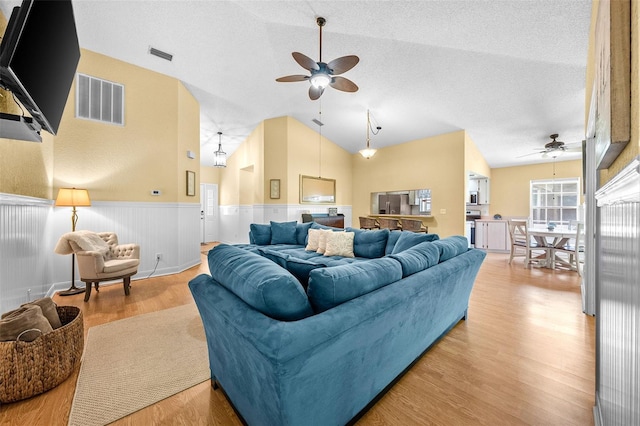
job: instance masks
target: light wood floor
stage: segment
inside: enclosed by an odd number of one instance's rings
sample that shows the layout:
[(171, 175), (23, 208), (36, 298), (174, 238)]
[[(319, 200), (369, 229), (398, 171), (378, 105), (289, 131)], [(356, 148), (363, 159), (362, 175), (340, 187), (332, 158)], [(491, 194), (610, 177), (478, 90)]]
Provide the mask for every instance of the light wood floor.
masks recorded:
[[(358, 425), (592, 425), (595, 382), (595, 320), (581, 312), (579, 277), (575, 272), (522, 268), (522, 258), (509, 265), (507, 255), (490, 253), (483, 264), (471, 296), (468, 320), (459, 324), (409, 371), (360, 421)], [(132, 316), (185, 304), (193, 301), (186, 283), (199, 273), (208, 272), (204, 256), (203, 264), (179, 274), (133, 281), (130, 297), (124, 297), (122, 285), (103, 287), (98, 295), (94, 291), (88, 304), (83, 302), (83, 295), (54, 298), (58, 304), (83, 307), (85, 332), (92, 326)], [(208, 381), (117, 421), (114, 425), (240, 425), (238, 419), (220, 391), (213, 391)], [(77, 379), (77, 370), (67, 381), (46, 393), (24, 401), (0, 406), (0, 425), (66, 425)], [(102, 395), (95, 395), (96, 404), (100, 404)]]

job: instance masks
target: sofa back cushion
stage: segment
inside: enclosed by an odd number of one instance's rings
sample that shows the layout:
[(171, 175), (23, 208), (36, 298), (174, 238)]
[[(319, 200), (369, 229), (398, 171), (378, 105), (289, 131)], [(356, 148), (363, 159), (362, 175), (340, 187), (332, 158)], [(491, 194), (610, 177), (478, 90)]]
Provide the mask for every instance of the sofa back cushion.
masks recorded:
[(468, 245), (468, 241), (466, 237), (462, 236), (452, 236), (439, 240), (432, 243), (438, 248), (440, 255), (440, 262), (443, 262), (465, 252), (469, 250)]
[(392, 251), (392, 255), (393, 254), (399, 253), (407, 249), (423, 242), (434, 241), (439, 239), (439, 235), (435, 234), (416, 233), (408, 231), (402, 231)]
[(388, 255), (392, 253), (395, 246), (399, 238), (402, 233), (402, 231), (398, 230), (394, 230), (389, 233), (389, 234), (385, 250), (385, 255)]
[(308, 234), (308, 232), (311, 227), (313, 223), (314, 222), (308, 222), (306, 223), (297, 223), (296, 228), (296, 235), (297, 245), (299, 245), (306, 246), (307, 242)]
[(314, 314), (309, 301), (302, 287), (296, 278), (287, 271), (268, 259), (251, 252), (225, 244), (221, 244), (209, 251), (208, 260), (212, 277), (224, 287), (233, 293), (253, 308), (274, 319), (288, 321), (298, 320)]
[(402, 278), (402, 269), (400, 263), (390, 258), (381, 258), (358, 262), (346, 265), (311, 270), (309, 274), (309, 282), (307, 292), (311, 304), (316, 312), (321, 312), (399, 280)]
[(438, 247), (431, 242), (423, 242), (405, 250), (388, 256), (398, 261), (401, 265), (403, 278), (431, 267), (439, 263), (440, 253)]
[(355, 233), (354, 242), (354, 252), (355, 256), (360, 257), (373, 259), (374, 258), (379, 258), (384, 256), (390, 231), (388, 229), (374, 230), (367, 230), (352, 228), (346, 228), (346, 231), (353, 232)]
[(283, 222), (278, 222), (270, 221), (271, 233), (271, 244), (297, 244), (297, 232), (296, 228), (297, 224), (297, 221)]
[(271, 226), (266, 224), (259, 224), (251, 223), (250, 226), (250, 243), (258, 245), (267, 245), (271, 244), (271, 237), (272, 239), (271, 230)]

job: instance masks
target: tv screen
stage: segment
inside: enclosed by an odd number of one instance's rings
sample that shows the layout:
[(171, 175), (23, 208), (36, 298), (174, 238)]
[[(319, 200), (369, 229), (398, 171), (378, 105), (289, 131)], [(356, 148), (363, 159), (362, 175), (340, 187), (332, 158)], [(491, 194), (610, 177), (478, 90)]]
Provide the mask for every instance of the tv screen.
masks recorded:
[(80, 57), (80, 51), (71, 1), (24, 0), (20, 7), (14, 8), (7, 26), (0, 48), (0, 80), (3, 86), (14, 94), (44, 130), (56, 135)]

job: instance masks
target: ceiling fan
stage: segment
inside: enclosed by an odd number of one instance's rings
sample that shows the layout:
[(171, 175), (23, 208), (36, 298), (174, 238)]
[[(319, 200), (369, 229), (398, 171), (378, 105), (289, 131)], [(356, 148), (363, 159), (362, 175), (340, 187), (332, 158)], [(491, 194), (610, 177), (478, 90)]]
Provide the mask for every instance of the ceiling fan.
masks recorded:
[(545, 144), (543, 150), (537, 152), (532, 154), (526, 154), (517, 158), (533, 155), (542, 154), (542, 157), (550, 157), (555, 158), (561, 155), (565, 152), (581, 152), (581, 146), (566, 145), (564, 142), (556, 140), (560, 134), (551, 134), (550, 137), (552, 141)]
[(291, 75), (278, 78), (275, 81), (282, 82), (295, 82), (309, 80), (311, 85), (309, 89), (309, 96), (311, 100), (315, 100), (319, 99), (327, 85), (338, 90), (348, 92), (357, 92), (358, 86), (348, 79), (337, 75), (347, 72), (352, 68), (360, 61), (356, 55), (343, 56), (327, 63), (322, 61), (322, 27), (327, 23), (324, 17), (317, 17), (316, 22), (319, 27), (320, 53), (318, 63), (300, 52), (292, 52), (292, 56), (297, 63), (311, 73), (310, 75)]

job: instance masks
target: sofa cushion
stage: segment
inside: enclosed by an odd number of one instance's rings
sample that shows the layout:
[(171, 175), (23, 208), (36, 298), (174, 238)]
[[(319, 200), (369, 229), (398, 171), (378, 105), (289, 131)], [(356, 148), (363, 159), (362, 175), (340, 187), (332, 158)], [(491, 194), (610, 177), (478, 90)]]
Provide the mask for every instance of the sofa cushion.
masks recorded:
[(440, 252), (437, 247), (431, 242), (423, 242), (399, 253), (388, 255), (392, 258), (398, 261), (401, 265), (403, 278), (426, 269), (439, 263)]
[(469, 250), (468, 245), (468, 241), (466, 237), (462, 236), (452, 236), (439, 240), (432, 243), (438, 248), (440, 255), (440, 262), (443, 262), (461, 254)]
[(439, 236), (435, 234), (416, 233), (408, 231), (402, 231), (392, 251), (392, 254), (400, 253), (401, 252), (420, 243), (425, 242), (438, 240)]
[(385, 255), (388, 255), (392, 253), (395, 246), (399, 238), (402, 233), (402, 231), (398, 230), (390, 231), (385, 249)]
[(373, 258), (379, 258), (384, 256), (388, 238), (390, 233), (389, 229), (373, 230), (367, 230), (352, 228), (346, 228), (347, 231), (355, 233), (354, 242), (354, 253), (356, 257)]
[(296, 243), (299, 245), (305, 246), (307, 244), (308, 232), (313, 222), (308, 222), (306, 223), (297, 223), (296, 228)]
[(318, 241), (318, 247), (316, 251), (316, 252), (320, 254), (324, 254), (326, 250), (326, 244), (328, 236), (333, 231), (329, 230), (320, 230)]
[(310, 271), (309, 278), (309, 285), (307, 291), (311, 304), (316, 312), (321, 312), (399, 280), (402, 278), (402, 269), (400, 263), (390, 258), (382, 258), (362, 261), (346, 265), (326, 268), (320, 268)]
[(253, 308), (272, 318), (279, 320), (291, 321), (304, 318), (313, 314), (308, 298), (298, 280), (286, 270), (260, 255), (225, 244), (221, 244), (210, 250), (208, 256), (209, 268), (214, 279)]
[(271, 234), (271, 226), (264, 224), (259, 224), (252, 223), (250, 226), (250, 243), (258, 245), (267, 245), (271, 244), (272, 235)]
[(323, 256), (329, 256), (354, 257), (354, 232), (330, 232), (326, 234), (326, 248)]
[(297, 234), (296, 229), (297, 221), (283, 222), (278, 222), (270, 221), (271, 229), (271, 244), (297, 244)]

